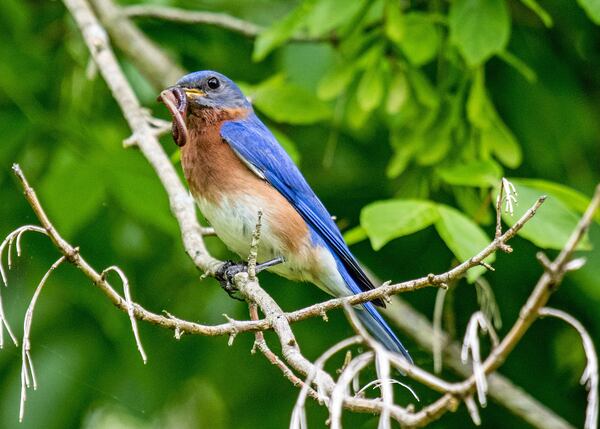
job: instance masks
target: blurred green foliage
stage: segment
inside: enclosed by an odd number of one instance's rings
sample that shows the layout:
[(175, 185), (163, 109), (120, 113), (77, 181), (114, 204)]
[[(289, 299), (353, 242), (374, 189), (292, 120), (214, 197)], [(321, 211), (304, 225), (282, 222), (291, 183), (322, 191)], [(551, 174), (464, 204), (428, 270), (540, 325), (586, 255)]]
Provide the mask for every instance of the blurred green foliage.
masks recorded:
[[(541, 271), (534, 258), (536, 248), (560, 249), (600, 178), (600, 29), (600, 10), (595, 0), (541, 2), (526, 0), (393, 1), (389, 0), (213, 1), (159, 0), (150, 3), (229, 13), (267, 27), (254, 41), (222, 28), (139, 19), (139, 26), (189, 70), (216, 69), (237, 80), (332, 212), (361, 260), (382, 278), (400, 280), (446, 269), (476, 252), (493, 236), (495, 189), (503, 175), (513, 176), (519, 194), (514, 216), (502, 215), (509, 225), (542, 193), (550, 198), (514, 243), (515, 253), (497, 256), (496, 272), (487, 274), (506, 324), (511, 324)], [(135, 149), (122, 149), (121, 141), (130, 134), (117, 106), (92, 65), (78, 31), (60, 2), (0, 1), (0, 177), (0, 236), (35, 219), (10, 174), (10, 164), (19, 161), (59, 230), (98, 268), (117, 263), (129, 276), (135, 299), (148, 308), (208, 323), (223, 322), (222, 313), (245, 319), (244, 306), (227, 298), (211, 280), (201, 280), (182, 248), (176, 223), (169, 213), (166, 196), (150, 166)], [(260, 356), (251, 355), (252, 336), (240, 336), (230, 348), (226, 338), (184, 338), (176, 342), (167, 331), (141, 324), (141, 334), (150, 359), (143, 367), (133, 344), (127, 317), (113, 308), (75, 269), (60, 267), (43, 292), (33, 321), (32, 348), (40, 388), (29, 393), (25, 423), (17, 425), (21, 352), (7, 344), (0, 354), (0, 428), (286, 427), (297, 391)], [(582, 426), (586, 394), (577, 382), (586, 360), (575, 334), (559, 323), (538, 322), (501, 371), (576, 426)], [(569, 278), (551, 303), (576, 315), (597, 339), (600, 333), (600, 272), (600, 230), (595, 224), (585, 245), (589, 264)], [(17, 329), (35, 285), (58, 254), (43, 237), (26, 236), (22, 255), (9, 275), (9, 288), (1, 290), (8, 319)], [(295, 326), (304, 353), (312, 358), (351, 330), (337, 312), (325, 327), (320, 319)], [(326, 298), (317, 288), (294, 285), (265, 273), (263, 283), (285, 309), (297, 308)], [(477, 303), (472, 284), (484, 271), (477, 269), (453, 289), (447, 311), (454, 313), (458, 338)], [(143, 103), (165, 118), (165, 112), (153, 101), (158, 91), (126, 57), (121, 63)], [(527, 427), (493, 403), (482, 412), (484, 428)], [(432, 314), (435, 291), (424, 290), (405, 297), (420, 310)], [(431, 427), (464, 427), (469, 416), (462, 410)], [(348, 416), (348, 427), (376, 427), (376, 420), (368, 416)], [(326, 418), (324, 411), (312, 403), (309, 416), (317, 428)], [(229, 256), (218, 240), (211, 237), (208, 248), (219, 258)], [(431, 368), (431, 356), (412, 347), (416, 363)], [(177, 159), (177, 150), (167, 136), (164, 148)]]

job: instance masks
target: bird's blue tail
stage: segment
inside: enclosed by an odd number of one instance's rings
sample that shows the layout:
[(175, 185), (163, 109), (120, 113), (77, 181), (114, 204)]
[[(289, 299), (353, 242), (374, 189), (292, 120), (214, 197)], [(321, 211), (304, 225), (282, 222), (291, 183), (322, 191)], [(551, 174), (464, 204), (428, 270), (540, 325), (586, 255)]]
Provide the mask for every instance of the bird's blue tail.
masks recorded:
[[(401, 354), (412, 364), (413, 360), (407, 350), (396, 336), (392, 330), (387, 324), (383, 318), (378, 312), (372, 302), (368, 302), (356, 307), (356, 314), (361, 322), (372, 336), (389, 350)], [(338, 268), (339, 272), (351, 291), (356, 294), (361, 292), (361, 290), (354, 280), (338, 259)]]
[(356, 314), (365, 327), (374, 338), (385, 346), (388, 350), (399, 353), (405, 357), (410, 363), (414, 363), (409, 353), (378, 312), (373, 304), (369, 302), (362, 305), (357, 309)]

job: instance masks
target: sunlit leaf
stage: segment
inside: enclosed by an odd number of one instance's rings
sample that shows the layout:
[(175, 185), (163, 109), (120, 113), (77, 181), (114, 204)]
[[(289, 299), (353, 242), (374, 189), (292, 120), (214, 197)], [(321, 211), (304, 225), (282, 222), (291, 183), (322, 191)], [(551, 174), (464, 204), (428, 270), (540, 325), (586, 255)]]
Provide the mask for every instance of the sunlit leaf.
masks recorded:
[(522, 163), (522, 150), (515, 137), (505, 124), (497, 117), (492, 126), (482, 132), (481, 138), (484, 145), (490, 148), (496, 157), (505, 165), (511, 168), (516, 168)]
[(360, 80), (357, 91), (357, 100), (362, 109), (367, 112), (375, 109), (380, 103), (383, 97), (384, 85), (384, 78), (383, 69), (380, 63), (375, 63), (364, 73)]
[(364, 7), (365, 0), (358, 0), (349, 2), (346, 0), (319, 0), (316, 4), (309, 15), (306, 19), (306, 26), (308, 34), (313, 37), (322, 36), (343, 25), (354, 18)]
[(397, 71), (392, 78), (388, 91), (386, 103), (386, 111), (390, 114), (395, 114), (400, 110), (408, 98), (410, 90), (408, 84), (408, 82), (404, 73), (400, 71)]
[(466, 106), (467, 108), (467, 116), (470, 122), (479, 128), (485, 128), (489, 127), (495, 115), (495, 112), (488, 98), (486, 91), (484, 79), (484, 73), (482, 67), (476, 71), (469, 93)]
[(439, 43), (440, 38), (436, 27), (425, 13), (413, 12), (404, 15), (404, 36), (399, 44), (403, 52), (411, 63), (418, 66), (425, 64), (435, 58), (438, 51)]
[(510, 17), (506, 0), (457, 0), (451, 3), (449, 16), (450, 36), (452, 41), (458, 48), (470, 66), (477, 66), (505, 48), (508, 42), (510, 31)]
[(348, 86), (351, 82), (356, 72), (355, 67), (351, 64), (347, 63), (343, 63), (330, 69), (321, 80), (317, 89), (317, 95), (324, 100), (330, 100), (341, 94)]
[(449, 132), (442, 132), (438, 133), (426, 134), (425, 139), (429, 144), (422, 145), (418, 154), (415, 159), (419, 165), (426, 166), (434, 165), (442, 160), (449, 151), (452, 145), (452, 139)]
[(502, 170), (500, 166), (492, 160), (476, 160), (464, 163), (458, 163), (437, 168), (436, 172), (447, 184), (462, 186), (487, 187), (495, 186), (499, 181), (502, 176)]
[[(451, 207), (441, 204), (437, 206), (439, 217), (435, 223), (436, 229), (448, 247), (460, 262), (464, 262), (484, 249), (491, 241), (483, 230), (472, 220), (459, 211)], [(485, 272), (485, 267), (477, 267), (470, 269), (467, 273), (468, 282), (472, 282), (478, 277)], [(494, 253), (484, 260), (491, 264), (495, 258)]]
[(405, 34), (405, 26), (404, 17), (399, 2), (391, 1), (387, 1), (385, 7), (385, 27), (384, 27), (386, 36), (392, 41), (399, 44), (404, 38)]
[[(520, 230), (519, 235), (525, 238), (541, 248), (558, 249), (562, 249), (579, 221), (580, 216), (557, 198), (549, 196), (532, 219)], [(521, 184), (517, 184), (516, 187), (518, 194), (518, 203), (515, 207), (514, 217), (503, 210), (502, 217), (507, 224), (512, 226), (525, 212), (543, 193), (531, 187)], [(582, 241), (578, 249), (590, 249), (590, 243), (586, 236)]]
[(576, 0), (579, 4), (584, 10), (588, 16), (595, 24), (600, 25), (600, 1), (596, 0)]
[(256, 39), (252, 57), (254, 61), (261, 61), (272, 51), (286, 42), (289, 38), (293, 36), (300, 27), (304, 24), (307, 17), (311, 12), (318, 0), (304, 0), (300, 5), (284, 18), (280, 20), (270, 27), (264, 30)]
[(414, 233), (427, 227), (438, 219), (438, 214), (436, 205), (431, 202), (422, 200), (387, 200), (373, 203), (366, 206), (361, 212), (361, 225), (366, 231), (375, 250), (381, 249), (385, 244), (394, 239), (403, 236)]
[(297, 85), (287, 82), (281, 76), (276, 76), (253, 88), (249, 93), (253, 103), (260, 111), (276, 122), (280, 122), (294, 124), (308, 124), (318, 122), (327, 119), (331, 116), (331, 110), (329, 106), (318, 98), (308, 90)]
[(390, 178), (395, 178), (402, 174), (408, 165), (419, 145), (419, 141), (415, 132), (398, 131), (392, 132), (391, 139), (391, 143), (394, 150), (394, 154), (386, 167), (386, 175)]
[[(558, 199), (572, 209), (581, 214), (583, 214), (587, 208), (590, 202), (590, 198), (578, 191), (562, 184), (541, 179), (521, 178), (511, 178), (510, 180), (516, 185), (520, 185), (537, 190), (542, 194), (546, 194)], [(595, 217), (596, 221), (600, 222), (600, 213), (596, 213)]]
[(349, 230), (344, 233), (344, 239), (348, 245), (354, 244), (364, 240), (368, 238), (367, 233), (362, 226), (357, 226)]

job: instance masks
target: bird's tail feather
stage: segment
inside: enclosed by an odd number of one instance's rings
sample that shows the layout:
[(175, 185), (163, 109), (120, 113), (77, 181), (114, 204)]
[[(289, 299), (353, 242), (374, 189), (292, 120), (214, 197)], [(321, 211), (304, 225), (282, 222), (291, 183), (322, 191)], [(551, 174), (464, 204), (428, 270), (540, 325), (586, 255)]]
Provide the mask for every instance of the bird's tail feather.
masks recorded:
[(356, 314), (365, 327), (374, 338), (385, 346), (388, 350), (402, 354), (410, 363), (414, 363), (409, 353), (387, 324), (382, 317), (377, 311), (372, 303), (367, 303), (362, 305), (357, 309)]

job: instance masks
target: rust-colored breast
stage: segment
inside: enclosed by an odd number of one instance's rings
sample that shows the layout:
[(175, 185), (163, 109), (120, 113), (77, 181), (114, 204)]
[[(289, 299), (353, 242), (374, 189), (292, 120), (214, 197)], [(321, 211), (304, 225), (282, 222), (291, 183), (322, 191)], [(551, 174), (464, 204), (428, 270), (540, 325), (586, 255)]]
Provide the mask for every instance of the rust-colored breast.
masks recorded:
[(263, 223), (268, 225), (290, 251), (298, 250), (299, 243), (305, 243), (309, 231), (307, 225), (292, 205), (274, 188), (267, 182), (259, 177), (242, 162), (229, 145), (221, 139), (220, 130), (223, 121), (232, 118), (209, 111), (204, 114), (193, 114), (188, 116), (189, 141), (182, 149), (182, 163), (185, 176), (193, 195), (218, 205), (224, 197), (234, 199), (244, 195), (253, 197), (264, 212)]
[(190, 115), (188, 119), (189, 141), (182, 149), (182, 163), (186, 179), (193, 194), (214, 202), (218, 201), (222, 193), (230, 194), (239, 190), (240, 186), (257, 186), (260, 179), (251, 173), (229, 146), (221, 139), (220, 130), (223, 120), (214, 120), (198, 115)]

